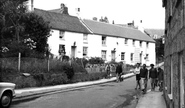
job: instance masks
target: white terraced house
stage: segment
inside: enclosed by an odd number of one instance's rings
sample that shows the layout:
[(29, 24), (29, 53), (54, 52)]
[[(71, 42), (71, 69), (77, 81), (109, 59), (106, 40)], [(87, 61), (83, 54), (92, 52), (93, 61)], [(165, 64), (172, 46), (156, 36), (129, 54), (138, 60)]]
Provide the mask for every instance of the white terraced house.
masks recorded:
[(61, 9), (52, 10), (48, 11), (38, 9), (34, 9), (35, 13), (43, 17), (45, 20), (50, 22), (51, 30), (51, 35), (48, 40), (48, 43), (52, 53), (56, 56), (60, 56), (64, 54), (70, 57), (76, 57), (80, 58), (87, 57), (85, 58), (96, 57), (100, 57), (107, 62), (111, 61), (115, 61), (117, 62), (122, 61), (127, 64), (131, 64), (133, 65), (139, 62), (140, 63), (150, 65), (151, 63), (155, 64), (156, 60), (155, 51), (155, 41), (144, 33), (137, 29), (129, 27), (125, 27), (113, 24), (110, 24), (86, 19), (82, 20), (75, 16), (71, 16), (68, 14), (61, 13)]

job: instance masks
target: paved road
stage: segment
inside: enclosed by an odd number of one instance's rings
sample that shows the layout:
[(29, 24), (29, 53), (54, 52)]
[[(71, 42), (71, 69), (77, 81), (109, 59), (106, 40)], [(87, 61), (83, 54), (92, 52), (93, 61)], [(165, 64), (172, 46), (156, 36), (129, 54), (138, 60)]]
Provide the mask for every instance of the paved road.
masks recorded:
[(134, 91), (135, 85), (135, 77), (131, 77), (133, 78), (126, 79), (125, 81), (118, 83), (114, 82), (102, 84), (100, 85), (96, 85), (78, 90), (60, 93), (49, 95), (41, 97), (31, 100), (24, 102), (18, 103), (11, 106), (11, 108), (135, 108), (136, 100), (137, 102), (136, 95), (139, 92), (135, 90)]

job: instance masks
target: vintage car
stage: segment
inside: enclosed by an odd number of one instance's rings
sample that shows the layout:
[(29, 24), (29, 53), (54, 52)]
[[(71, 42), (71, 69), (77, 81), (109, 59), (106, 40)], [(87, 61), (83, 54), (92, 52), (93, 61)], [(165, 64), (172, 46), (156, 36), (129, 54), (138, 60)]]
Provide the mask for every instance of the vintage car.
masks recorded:
[(4, 82), (0, 82), (0, 108), (8, 108), (11, 104), (13, 97), (15, 97), (15, 93), (14, 88), (15, 90), (15, 84), (11, 83)]

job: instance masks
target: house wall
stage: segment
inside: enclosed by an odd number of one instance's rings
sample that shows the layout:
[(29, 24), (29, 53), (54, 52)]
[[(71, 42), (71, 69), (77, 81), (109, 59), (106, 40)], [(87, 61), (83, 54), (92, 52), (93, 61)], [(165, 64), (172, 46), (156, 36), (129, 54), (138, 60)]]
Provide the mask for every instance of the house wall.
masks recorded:
[[(165, 7), (166, 11), (165, 24), (165, 49), (165, 53), (164, 72), (164, 80), (165, 84), (164, 88), (165, 88), (164, 92), (165, 96), (164, 96), (167, 103), (167, 107), (170, 108), (184, 108), (182, 105), (185, 101), (182, 101), (185, 96), (182, 92), (184, 92), (185, 91), (184, 87), (185, 87), (185, 43), (185, 1), (183, 0), (178, 0), (180, 1), (181, 1), (179, 5), (176, 5), (177, 1), (177, 0), (166, 0), (167, 5), (166, 3)], [(170, 17), (171, 15), (171, 19), (170, 21)], [(162, 2), (164, 3), (165, 0)]]
[(71, 57), (71, 47), (74, 46), (75, 43), (76, 49), (75, 53), (76, 57), (82, 58), (83, 56), (83, 35), (82, 33), (66, 32), (65, 30), (64, 39), (64, 40), (59, 38), (59, 30), (51, 30), (51, 35), (48, 39), (48, 43), (51, 50), (51, 53), (55, 55), (55, 56), (59, 56), (59, 46), (60, 44), (65, 45), (66, 55), (69, 55), (67, 56)]
[[(88, 52), (87, 56), (90, 57), (101, 57), (101, 51), (104, 50), (106, 51), (106, 60), (107, 62), (112, 60), (111, 54), (111, 50), (112, 52), (115, 48), (115, 61), (118, 62), (122, 61), (126, 63), (126, 64), (130, 64), (134, 65), (138, 62), (140, 62), (139, 55), (142, 51), (142, 64), (144, 63), (148, 65), (152, 64), (151, 63), (155, 64), (155, 43), (149, 42), (149, 46), (147, 49), (146, 44), (147, 42), (142, 41), (142, 47), (140, 47), (140, 41), (136, 40), (135, 39), (135, 44), (133, 47), (133, 39), (128, 39), (128, 44), (125, 44), (125, 38), (116, 37), (106, 36), (106, 46), (103, 46), (102, 43), (102, 35), (90, 34), (88, 34), (88, 36), (87, 41), (84, 41), (83, 38), (83, 33), (77, 33), (65, 31), (64, 38), (65, 39), (60, 39), (59, 36), (59, 30), (52, 30), (51, 35), (48, 40), (48, 43), (51, 50), (51, 53), (55, 55), (55, 56), (59, 56), (59, 44), (65, 45), (66, 55), (69, 55), (67, 56), (71, 57), (71, 46), (73, 46), (75, 42), (76, 48), (76, 50), (75, 57), (82, 58), (83, 56), (83, 47), (88, 47)], [(121, 52), (125, 52), (125, 60), (121, 60)], [(143, 58), (147, 55), (145, 54), (149, 54), (149, 58), (150, 59), (146, 60)], [(131, 53), (133, 53), (134, 54), (133, 61), (131, 61)]]

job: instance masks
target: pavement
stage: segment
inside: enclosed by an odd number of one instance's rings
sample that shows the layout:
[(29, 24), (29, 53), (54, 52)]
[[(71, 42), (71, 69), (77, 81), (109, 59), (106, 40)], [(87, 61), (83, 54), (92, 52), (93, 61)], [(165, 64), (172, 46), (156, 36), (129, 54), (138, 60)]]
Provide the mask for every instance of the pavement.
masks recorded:
[[(103, 79), (95, 81), (82, 82), (71, 84), (59, 85), (44, 87), (29, 88), (23, 89), (16, 89), (15, 92), (16, 96), (13, 100), (13, 103), (17, 103), (28, 100), (39, 97), (46, 95), (58, 93), (72, 91), (79, 89), (90, 87), (90, 86), (99, 84), (111, 82), (116, 80), (116, 77), (112, 77), (114, 78), (107, 79)], [(150, 90), (146, 93), (148, 94), (142, 95), (140, 96), (136, 108), (166, 108), (165, 102), (163, 96), (162, 97), (162, 92), (156, 91), (150, 91)], [(129, 78), (135, 75), (132, 73), (128, 73), (130, 74), (123, 75), (121, 76), (125, 79)]]
[(137, 104), (136, 108), (167, 108), (166, 105), (163, 95), (163, 92), (161, 92), (157, 90), (159, 88), (156, 88), (156, 91), (154, 91), (148, 90), (146, 94), (140, 96), (139, 100)]

